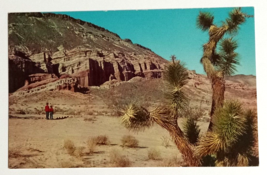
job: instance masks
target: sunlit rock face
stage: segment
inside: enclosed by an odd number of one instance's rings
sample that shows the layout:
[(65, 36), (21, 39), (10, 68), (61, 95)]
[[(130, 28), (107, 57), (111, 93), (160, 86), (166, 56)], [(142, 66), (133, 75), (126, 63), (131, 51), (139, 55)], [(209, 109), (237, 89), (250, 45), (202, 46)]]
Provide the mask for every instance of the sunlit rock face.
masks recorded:
[(99, 86), (111, 79), (119, 81), (127, 81), (136, 76), (147, 78), (161, 78), (164, 65), (169, 62), (159, 56), (149, 49), (138, 44), (133, 44), (130, 39), (122, 39), (116, 34), (96, 25), (73, 18), (66, 15), (61, 15), (49, 13), (10, 13), (8, 21), (9, 33), (9, 92), (12, 93), (18, 90), (22, 90), (26, 91), (26, 87), (37, 88), (39, 84), (51, 83), (60, 80), (70, 78), (74, 80), (71, 83), (65, 82), (65, 85), (59, 83), (58, 87), (54, 85), (49, 86), (54, 88), (42, 88), (45, 90), (52, 89), (56, 90), (67, 89), (74, 91), (78, 91), (90, 86)]

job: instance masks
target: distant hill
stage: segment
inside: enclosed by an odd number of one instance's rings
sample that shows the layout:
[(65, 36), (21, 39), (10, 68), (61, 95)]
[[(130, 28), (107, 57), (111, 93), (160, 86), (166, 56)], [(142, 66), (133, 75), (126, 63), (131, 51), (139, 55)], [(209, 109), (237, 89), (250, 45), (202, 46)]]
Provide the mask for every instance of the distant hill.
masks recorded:
[(243, 84), (252, 86), (256, 86), (256, 76), (252, 75), (245, 75), (242, 74), (238, 75), (230, 76), (226, 77), (226, 80), (230, 80), (234, 82), (242, 83)]

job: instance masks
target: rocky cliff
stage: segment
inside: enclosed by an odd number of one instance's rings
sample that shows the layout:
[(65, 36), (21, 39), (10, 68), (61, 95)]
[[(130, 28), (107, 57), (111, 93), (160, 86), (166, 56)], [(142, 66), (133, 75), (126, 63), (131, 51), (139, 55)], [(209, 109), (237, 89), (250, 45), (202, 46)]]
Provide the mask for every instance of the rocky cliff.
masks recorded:
[[(147, 48), (138, 44), (133, 44), (130, 39), (121, 39), (118, 35), (98, 26), (69, 16), (49, 13), (10, 13), (8, 21), (9, 33), (9, 91), (13, 92), (19, 89), (22, 90), (22, 85), (26, 87), (32, 84), (47, 80), (49, 76), (45, 75), (41, 76), (36, 76), (33, 74), (43, 73), (54, 75), (57, 80), (67, 77), (75, 80), (75, 86), (84, 88), (90, 86), (99, 86), (105, 82), (114, 79), (121, 81), (127, 81), (136, 76), (151, 78), (160, 78), (165, 64), (168, 62)], [(55, 85), (54, 89), (58, 89)], [(34, 88), (36, 85), (32, 85)]]

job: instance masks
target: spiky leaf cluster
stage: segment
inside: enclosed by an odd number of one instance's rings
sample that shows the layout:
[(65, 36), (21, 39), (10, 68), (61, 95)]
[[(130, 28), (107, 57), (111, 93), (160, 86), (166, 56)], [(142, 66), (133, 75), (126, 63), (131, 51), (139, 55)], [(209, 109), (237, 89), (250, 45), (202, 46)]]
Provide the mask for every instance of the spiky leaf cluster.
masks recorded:
[(208, 30), (213, 23), (214, 16), (211, 13), (207, 12), (200, 12), (197, 18), (197, 24), (198, 28), (199, 28), (204, 31)]
[(200, 129), (196, 122), (197, 121), (193, 119), (195, 118), (188, 117), (186, 121), (183, 126), (184, 134), (187, 139), (190, 143), (194, 145), (195, 144), (197, 143), (199, 137)]
[(226, 30), (230, 33), (236, 33), (239, 29), (239, 25), (245, 22), (246, 20), (246, 16), (245, 14), (241, 12), (241, 8), (236, 8), (229, 13), (229, 18), (226, 19), (226, 25), (228, 26), (228, 30)]
[(153, 122), (150, 117), (150, 114), (145, 108), (137, 106), (138, 105), (133, 104), (129, 104), (126, 108), (124, 114), (121, 118), (122, 123), (126, 128), (131, 130), (138, 131), (146, 128), (152, 126)]
[(240, 103), (233, 101), (231, 102), (226, 102), (222, 108), (216, 110), (215, 114), (214, 127), (212, 132), (208, 132), (205, 136), (202, 137), (198, 143), (197, 149), (197, 154), (202, 157), (209, 155), (216, 155), (216, 166), (247, 166), (250, 164), (252, 155), (252, 149), (255, 141), (254, 128), (254, 123), (253, 119), (256, 115), (251, 111), (244, 112), (241, 107)]
[(168, 65), (164, 73), (164, 79), (172, 86), (176, 88), (180, 88), (187, 83), (188, 75), (187, 71), (183, 64), (182, 64), (179, 62), (173, 62), (173, 63)]
[(172, 108), (178, 112), (179, 110), (183, 110), (188, 104), (188, 99), (182, 89), (185, 84), (187, 83), (188, 77), (188, 73), (184, 65), (179, 62), (176, 62), (174, 61), (170, 64), (169, 64), (165, 70), (164, 74), (164, 78), (166, 81), (168, 85), (169, 89), (167, 93), (165, 93), (165, 97), (169, 100), (169, 104)]
[(184, 92), (183, 92), (181, 88), (177, 88), (177, 87), (175, 88), (170, 92), (165, 93), (165, 98), (169, 100), (169, 104), (173, 109), (177, 109), (178, 111), (182, 111), (187, 107), (188, 103), (188, 99)]
[(235, 50), (238, 46), (236, 40), (235, 40), (231, 38), (225, 38), (227, 39), (222, 39), (222, 42), (221, 40), (219, 50), (220, 60), (218, 66), (220, 69), (221, 70), (223, 71), (224, 75), (232, 75), (236, 70), (236, 65), (240, 65), (239, 64), (238, 54), (235, 51)]
[(214, 132), (219, 135), (219, 137), (223, 140), (224, 144), (224, 152), (228, 152), (235, 143), (239, 141), (238, 139), (244, 134), (246, 125), (245, 124), (245, 119), (242, 113), (242, 109), (240, 103), (236, 102), (226, 102), (223, 108), (219, 109), (215, 112), (214, 121)]

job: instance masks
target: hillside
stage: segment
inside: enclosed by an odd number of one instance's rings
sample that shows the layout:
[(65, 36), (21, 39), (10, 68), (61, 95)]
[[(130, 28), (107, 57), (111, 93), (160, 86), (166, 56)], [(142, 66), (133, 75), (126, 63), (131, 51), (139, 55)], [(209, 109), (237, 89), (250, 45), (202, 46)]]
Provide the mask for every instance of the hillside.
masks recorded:
[[(130, 39), (121, 39), (118, 35), (103, 28), (87, 22), (64, 15), (48, 13), (10, 13), (8, 22), (9, 42), (9, 73), (10, 77), (9, 84), (9, 91), (13, 92), (24, 86), (26, 80), (26, 85), (47, 79), (46, 73), (55, 74), (59, 79), (63, 75), (68, 75), (73, 79), (72, 81), (83, 87), (94, 86), (98, 86), (111, 79), (115, 79), (121, 81), (126, 81), (136, 76), (151, 78), (160, 77), (163, 68), (168, 61), (159, 56), (147, 48), (138, 44), (134, 44)], [(46, 67), (51, 63), (51, 68)], [(31, 76), (35, 77), (33, 81)]]

